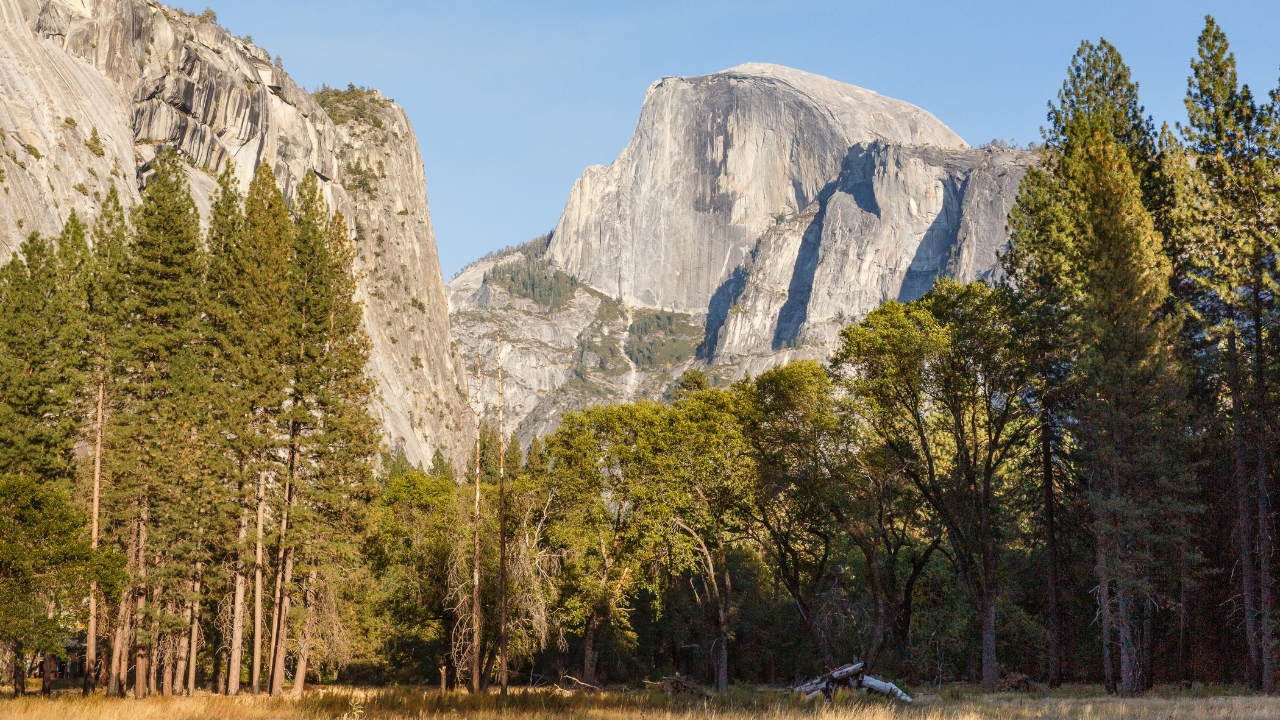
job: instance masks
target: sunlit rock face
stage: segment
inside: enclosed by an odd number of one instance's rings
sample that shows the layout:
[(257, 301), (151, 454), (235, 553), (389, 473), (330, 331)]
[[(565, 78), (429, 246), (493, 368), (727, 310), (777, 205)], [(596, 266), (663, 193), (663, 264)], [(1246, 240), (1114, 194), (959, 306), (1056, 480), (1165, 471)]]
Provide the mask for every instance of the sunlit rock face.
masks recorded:
[(716, 290), (745, 259), (757, 237), (780, 215), (793, 215), (808, 206), (837, 174), (850, 146), (878, 141), (896, 145), (964, 149), (964, 141), (930, 114), (910, 104), (815, 75), (773, 65), (748, 64), (710, 75), (690, 78), (667, 77), (650, 86), (633, 139), (612, 166), (588, 168), (574, 186), (549, 250), (555, 263), (592, 286), (632, 304), (694, 312), (704, 311)]
[(707, 324), (708, 358), (714, 365), (733, 367), (737, 376), (749, 371), (755, 373), (791, 358), (827, 358), (835, 348), (841, 327), (868, 314), (886, 300), (912, 301), (926, 293), (940, 276), (964, 281), (992, 279), (997, 272), (997, 253), (1006, 241), (1005, 222), (1032, 154), (1025, 151), (990, 149), (962, 150), (897, 146), (879, 142), (852, 148), (846, 156), (840, 173), (808, 207), (793, 217), (785, 218), (760, 236), (750, 256), (711, 307)]
[(126, 206), (136, 205), (158, 147), (175, 147), (188, 163), (188, 175), (198, 207), (206, 217), (219, 172), (229, 161), (245, 191), (259, 162), (269, 164), (290, 199), (307, 171), (316, 172), (330, 206), (344, 214), (356, 245), (360, 298), (374, 346), (368, 372), (377, 381), (378, 397), (372, 410), (382, 423), (386, 448), (403, 450), (412, 462), (429, 462), (435, 449), (460, 462), (467, 450), (465, 386), (451, 348), (445, 294), (428, 207), (423, 169), (416, 137), (402, 108), (374, 93), (367, 117), (338, 124), (262, 48), (226, 32), (213, 21), (145, 0), (0, 0), (0, 172), (0, 260), (6, 260), (32, 230), (56, 236), (72, 210), (91, 220), (109, 186), (115, 184)]
[[(497, 264), (522, 261), (524, 251), (513, 250), (475, 262), (448, 284), (456, 343), (491, 369), (501, 355), (507, 375), (507, 420), (525, 439), (553, 428), (563, 412), (597, 403), (662, 396), (683, 370), (699, 367), (720, 384), (796, 358), (828, 358), (842, 328), (889, 299), (919, 298), (941, 275), (967, 281), (997, 274), (997, 252), (1006, 242), (1005, 219), (1033, 153), (997, 148), (974, 149), (925, 110), (863, 89), (777, 65), (747, 64), (704, 77), (665, 77), (649, 87), (632, 142), (610, 166), (589, 166), (575, 185), (544, 254), (550, 266), (580, 280), (572, 302), (557, 308), (542, 307), (484, 279)], [(657, 339), (669, 347), (697, 346), (687, 357), (670, 352), (653, 362), (654, 341), (634, 319), (664, 310), (674, 329)], [(498, 399), (493, 381), (479, 396), (492, 404)]]

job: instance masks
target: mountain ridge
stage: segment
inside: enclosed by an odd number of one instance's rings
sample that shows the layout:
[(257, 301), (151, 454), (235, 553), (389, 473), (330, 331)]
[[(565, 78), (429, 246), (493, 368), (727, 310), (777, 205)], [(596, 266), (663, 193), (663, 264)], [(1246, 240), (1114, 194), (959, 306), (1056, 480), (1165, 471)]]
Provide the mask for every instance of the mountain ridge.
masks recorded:
[[(841, 326), (866, 314), (884, 299), (915, 299), (941, 275), (964, 280), (993, 278), (998, 248), (1006, 242), (1004, 221), (1033, 153), (1007, 148), (972, 148), (940, 121), (913, 105), (823, 77), (779, 66), (749, 63), (706, 76), (663, 78), (650, 84), (633, 139), (610, 166), (589, 166), (573, 187), (559, 221), (538, 256), (548, 272), (563, 272), (577, 281), (573, 297), (558, 307), (542, 306), (487, 278), (500, 263), (529, 261), (529, 243), (472, 262), (448, 283), (452, 327), (461, 351), (492, 367), (500, 356), (507, 376), (508, 413), (524, 440), (553, 429), (564, 412), (589, 405), (664, 395), (681, 372), (698, 367), (721, 385), (791, 359), (828, 357)], [(496, 402), (496, 388), (479, 395), (486, 403)]]
[(6, 260), (31, 230), (55, 237), (72, 210), (91, 220), (109, 185), (115, 184), (126, 207), (136, 205), (158, 148), (174, 147), (184, 159), (193, 196), (206, 223), (217, 171), (230, 160), (243, 190), (259, 162), (268, 162), (289, 199), (308, 170), (318, 174), (326, 202), (347, 219), (356, 250), (357, 293), (373, 345), (367, 373), (377, 381), (378, 395), (371, 410), (382, 426), (388, 451), (403, 451), (413, 464), (429, 464), (436, 448), (456, 463), (463, 463), (469, 446), (461, 429), (469, 420), (463, 376), (450, 341), (447, 310), (418, 143), (404, 110), (373, 91), (360, 96), (373, 106), (370, 116), (338, 123), (261, 48), (222, 29), (211, 15), (195, 15), (148, 0), (0, 0), (0, 167), (5, 191), (0, 196), (0, 261)]

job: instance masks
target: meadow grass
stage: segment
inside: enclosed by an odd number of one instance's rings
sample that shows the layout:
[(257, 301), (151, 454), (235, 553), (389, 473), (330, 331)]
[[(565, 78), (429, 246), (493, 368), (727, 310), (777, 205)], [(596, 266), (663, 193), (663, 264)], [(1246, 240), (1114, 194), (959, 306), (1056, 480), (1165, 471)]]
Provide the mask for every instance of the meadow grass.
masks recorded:
[(298, 699), (243, 696), (235, 698), (201, 693), (192, 698), (108, 699), (99, 694), (86, 699), (74, 691), (59, 692), (52, 700), (34, 696), (0, 699), (0, 720), (352, 720), (385, 720), (417, 718), (500, 720), (689, 720), (707, 718), (718, 720), (1120, 720), (1272, 720), (1280, 718), (1280, 698), (1226, 694), (1240, 689), (1201, 686), (1190, 691), (1162, 687), (1142, 698), (1122, 699), (1107, 696), (1094, 686), (1073, 686), (1051, 692), (981, 694), (963, 686), (949, 686), (938, 692), (923, 692), (912, 705), (884, 701), (861, 695), (840, 694), (833, 703), (808, 703), (780, 692), (738, 688), (724, 696), (667, 698), (654, 692), (561, 693), (554, 691), (516, 692), (504, 699), (493, 693), (480, 696), (404, 687), (390, 688), (320, 687)]

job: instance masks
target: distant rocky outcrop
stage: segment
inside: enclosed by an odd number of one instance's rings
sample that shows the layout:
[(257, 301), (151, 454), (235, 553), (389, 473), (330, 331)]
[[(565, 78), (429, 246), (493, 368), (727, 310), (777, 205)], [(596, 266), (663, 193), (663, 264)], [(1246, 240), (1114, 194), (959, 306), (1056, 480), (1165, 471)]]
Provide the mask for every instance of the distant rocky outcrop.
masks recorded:
[(428, 463), (435, 448), (459, 462), (467, 453), (465, 385), (451, 347), (445, 294), (427, 202), (424, 173), (416, 137), (402, 108), (374, 92), (355, 89), (327, 97), (337, 122), (258, 45), (225, 32), (209, 14), (197, 16), (147, 0), (0, 0), (0, 261), (6, 260), (31, 230), (56, 235), (73, 208), (85, 219), (96, 215), (99, 200), (113, 183), (127, 206), (136, 204), (158, 147), (175, 147), (188, 162), (188, 176), (200, 211), (206, 214), (219, 171), (229, 160), (245, 190), (259, 161), (269, 163), (289, 198), (308, 169), (319, 176), (327, 201), (346, 216), (356, 243), (359, 295), (374, 348), (368, 370), (379, 386), (373, 413), (381, 419), (388, 449), (402, 449), (412, 462)]
[[(1033, 153), (1005, 148), (973, 149), (932, 115), (912, 105), (818, 76), (772, 65), (750, 64), (699, 78), (664, 78), (649, 88), (633, 140), (612, 165), (589, 167), (575, 184), (557, 227), (549, 239), (477, 261), (448, 285), (456, 341), (466, 353), (503, 357), (508, 397), (519, 398), (512, 411), (524, 437), (551, 429), (565, 410), (601, 402), (662, 395), (683, 370), (697, 366), (721, 383), (800, 357), (826, 358), (834, 348), (839, 329), (889, 299), (914, 300), (943, 275), (966, 281), (993, 277), (999, 248), (1006, 243), (1005, 219)], [(539, 305), (493, 279), (495, 267), (541, 257), (543, 274), (559, 272), (578, 281), (572, 299), (555, 308)], [(481, 397), (496, 399), (492, 386)]]

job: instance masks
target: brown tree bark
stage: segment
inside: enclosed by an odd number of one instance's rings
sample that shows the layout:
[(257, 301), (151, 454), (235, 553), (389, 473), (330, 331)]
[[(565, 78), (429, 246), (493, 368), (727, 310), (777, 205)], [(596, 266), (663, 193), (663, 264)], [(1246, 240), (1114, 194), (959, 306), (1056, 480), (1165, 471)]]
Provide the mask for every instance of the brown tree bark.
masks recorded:
[[(100, 497), (103, 446), (105, 399), (105, 380), (99, 382), (96, 413), (96, 422), (94, 446), (94, 467), (91, 518), (91, 548), (96, 550), (98, 546)], [(90, 582), (88, 602), (89, 612), (86, 636), (86, 671), (83, 684), (83, 694), (87, 697), (96, 687), (97, 674), (93, 671), (97, 663), (97, 584), (95, 579)]]
[(597, 657), (595, 646), (595, 640), (597, 620), (593, 614), (588, 620), (584, 629), (583, 638), (583, 682), (589, 685), (597, 685), (595, 676)]
[(1109, 694), (1116, 694), (1117, 690), (1114, 677), (1111, 636), (1112, 624), (1111, 601), (1107, 564), (1105, 536), (1100, 527), (1096, 531), (1096, 563), (1095, 568), (1098, 575), (1098, 598), (1101, 632), (1101, 643), (1105, 689)]
[(196, 568), (196, 576), (194, 586), (194, 597), (192, 603), (192, 612), (187, 656), (189, 660), (185, 690), (188, 697), (193, 696), (195, 687), (198, 653), (200, 602), (200, 597), (202, 586), (202, 564), (198, 562)]
[(282, 589), (279, 595), (280, 600), (276, 631), (273, 637), (273, 649), (272, 654), (274, 662), (271, 672), (270, 695), (279, 696), (283, 691), (283, 687), (287, 646), (291, 594), (287, 589), (292, 583), (292, 576), (294, 560), (294, 552), (292, 547), (286, 550)]
[[(144, 497), (140, 503), (140, 518), (138, 524), (137, 564), (138, 574), (138, 584), (135, 614), (140, 625), (145, 615), (146, 593), (146, 538), (148, 515), (146, 501)], [(148, 686), (148, 661), (147, 649), (141, 641), (135, 643), (135, 672), (134, 693), (135, 699), (141, 699), (147, 696)]]
[(12, 657), (13, 661), (12, 676), (14, 692), (14, 697), (20, 697), (26, 694), (26, 657), (21, 644), (15, 642), (12, 646)]
[[(254, 639), (251, 669), (251, 692), (255, 695), (260, 693), (262, 636), (263, 627), (262, 584), (263, 552), (263, 537), (265, 517), (265, 471), (258, 474), (257, 499), (257, 514), (254, 580)], [(235, 667), (231, 668), (232, 676), (239, 672)]]
[(1236, 535), (1240, 546), (1240, 560), (1242, 584), (1242, 595), (1247, 652), (1247, 673), (1249, 682), (1256, 690), (1261, 688), (1261, 668), (1258, 642), (1255, 571), (1253, 527), (1249, 498), (1249, 484), (1245, 458), (1242, 397), (1236, 334), (1233, 330), (1228, 333), (1228, 381), (1230, 394), (1234, 468), (1233, 474), (1237, 509)]
[(1046, 589), (1048, 624), (1048, 677), (1050, 687), (1059, 687), (1062, 683), (1061, 656), (1061, 640), (1062, 634), (1059, 604), (1058, 575), (1058, 555), (1056, 521), (1056, 495), (1054, 475), (1053, 448), (1054, 434), (1049, 410), (1042, 407), (1041, 438), (1042, 482), (1045, 524), (1044, 528), (1047, 560), (1047, 585)]
[(42, 657), (41, 670), (41, 689), (40, 694), (45, 697), (51, 696), (53, 688), (54, 677), (56, 669), (56, 658), (51, 654), (47, 653)]
[(112, 654), (109, 677), (107, 687), (107, 695), (112, 697), (116, 696), (124, 697), (125, 693), (126, 680), (124, 676), (127, 671), (123, 666), (126, 661), (131, 629), (131, 589), (126, 587), (122, 592), (112, 648)]
[(228, 695), (238, 695), (240, 688), (240, 676), (243, 656), (245, 601), (247, 579), (242, 554), (244, 545), (247, 539), (248, 519), (248, 509), (242, 506), (237, 538), (234, 583), (232, 630), (228, 664), (227, 684), (224, 689)]
[(313, 640), (315, 607), (314, 588), (317, 574), (317, 570), (313, 567), (309, 570), (303, 597), (305, 616), (302, 633), (299, 639), (299, 648), (297, 668), (295, 674), (295, 680), (291, 691), (292, 697), (301, 697), (304, 690), (306, 676)]
[(1253, 415), (1255, 454), (1255, 475), (1257, 506), (1260, 602), (1259, 614), (1261, 690), (1268, 695), (1274, 694), (1276, 689), (1274, 660), (1273, 615), (1273, 585), (1271, 565), (1271, 549), (1273, 540), (1271, 511), (1269, 505), (1269, 491), (1267, 415), (1266, 356), (1262, 326), (1264, 321), (1258, 293), (1254, 291), (1254, 324), (1255, 340), (1254, 383), (1255, 407)]
[(269, 691), (271, 695), (277, 695), (282, 691), (284, 658), (287, 646), (288, 620), (290, 601), (289, 587), (292, 581), (293, 548), (287, 541), (289, 514), (297, 499), (297, 490), (292, 481), (294, 453), (291, 449), (289, 466), (290, 478), (285, 487), (285, 505), (282, 514), (272, 617), (272, 642), (268, 669), (269, 677)]

